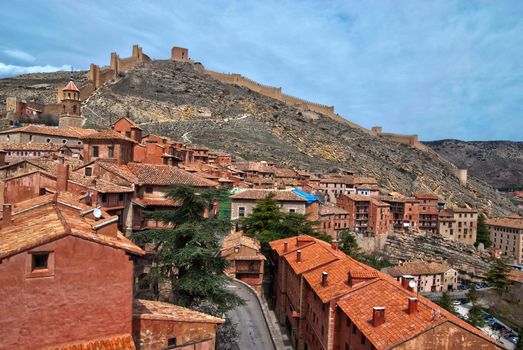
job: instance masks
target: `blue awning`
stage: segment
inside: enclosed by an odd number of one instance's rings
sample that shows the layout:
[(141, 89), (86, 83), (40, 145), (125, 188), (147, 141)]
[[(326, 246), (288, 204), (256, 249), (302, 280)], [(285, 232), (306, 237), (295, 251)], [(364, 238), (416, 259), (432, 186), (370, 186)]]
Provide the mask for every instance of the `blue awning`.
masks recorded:
[(307, 200), (306, 204), (310, 204), (316, 201), (319, 201), (319, 198), (309, 193), (299, 189), (292, 189), (292, 192), (301, 197)]

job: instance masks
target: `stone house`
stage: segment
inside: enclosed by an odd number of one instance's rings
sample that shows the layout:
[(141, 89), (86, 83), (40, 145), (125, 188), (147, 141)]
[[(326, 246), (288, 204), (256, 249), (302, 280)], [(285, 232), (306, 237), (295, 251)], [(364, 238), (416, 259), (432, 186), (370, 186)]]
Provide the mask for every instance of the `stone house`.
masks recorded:
[(476, 242), (478, 211), (476, 210), (464, 208), (456, 208), (454, 209), (446, 209), (439, 212), (438, 223), (438, 233), (448, 239), (459, 241), (463, 243), (471, 245)]
[(387, 273), (397, 280), (401, 281), (402, 276), (412, 276), (414, 281), (416, 282), (417, 292), (423, 293), (424, 292), (443, 292), (457, 290), (458, 282), (458, 272), (445, 264), (434, 262), (408, 262), (408, 263), (388, 269)]
[(390, 205), (376, 198), (363, 195), (350, 194), (348, 195), (340, 195), (337, 199), (337, 206), (343, 209), (349, 213), (349, 225), (350, 229), (359, 232), (371, 234), (383, 234), (392, 231), (393, 227), (392, 215), (390, 209)]
[(490, 234), (490, 239), (493, 243), (493, 247), (501, 250), (502, 255), (508, 258), (510, 263), (523, 264), (523, 218), (515, 215), (513, 216), (492, 218), (487, 220), (486, 224)]
[(334, 239), (338, 238), (340, 232), (344, 230), (348, 230), (350, 226), (349, 212), (343, 209), (333, 205), (321, 205), (320, 208), (320, 220), (319, 218), (320, 225), (319, 229), (322, 234), (328, 235)]

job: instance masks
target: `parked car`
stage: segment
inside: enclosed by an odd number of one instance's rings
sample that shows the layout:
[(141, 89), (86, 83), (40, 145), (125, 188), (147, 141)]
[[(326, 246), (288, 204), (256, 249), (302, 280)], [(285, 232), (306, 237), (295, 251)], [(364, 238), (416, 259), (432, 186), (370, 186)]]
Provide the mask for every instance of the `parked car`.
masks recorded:
[(517, 343), (519, 339), (517, 336), (510, 336), (512, 337), (508, 337), (508, 339), (511, 343), (516, 344), (517, 344)]
[(453, 303), (453, 305), (460, 305), (463, 303), (459, 300), (454, 300)]

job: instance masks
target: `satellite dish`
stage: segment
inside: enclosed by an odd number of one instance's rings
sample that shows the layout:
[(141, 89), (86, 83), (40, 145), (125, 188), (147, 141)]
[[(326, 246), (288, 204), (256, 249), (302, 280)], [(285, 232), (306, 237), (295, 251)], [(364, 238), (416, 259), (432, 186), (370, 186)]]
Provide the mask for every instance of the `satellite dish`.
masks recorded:
[(95, 208), (93, 211), (93, 214), (96, 219), (100, 219), (102, 215), (102, 213), (100, 209), (99, 208)]
[(409, 285), (410, 288), (414, 289), (416, 286), (416, 282), (413, 280), (411, 280), (408, 285)]

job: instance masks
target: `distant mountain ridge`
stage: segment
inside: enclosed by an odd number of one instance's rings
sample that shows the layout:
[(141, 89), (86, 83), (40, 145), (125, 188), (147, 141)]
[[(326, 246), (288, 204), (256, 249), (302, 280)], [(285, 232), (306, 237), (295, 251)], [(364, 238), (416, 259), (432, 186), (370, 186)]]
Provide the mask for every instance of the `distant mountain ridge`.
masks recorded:
[[(86, 118), (89, 126), (107, 127), (120, 116), (127, 115), (147, 131), (165, 135), (176, 139), (187, 140), (229, 153), (239, 158), (271, 161), (283, 166), (309, 169), (318, 172), (325, 172), (339, 168), (352, 170), (357, 174), (376, 177), (383, 188), (407, 194), (414, 192), (433, 192), (450, 205), (477, 207), (491, 214), (505, 214), (516, 211), (515, 205), (484, 182), (473, 177), (469, 178), (467, 186), (462, 186), (454, 173), (455, 167), (435, 153), (421, 150), (367, 132), (313, 111), (301, 109), (237, 85), (224, 83), (205, 73), (195, 63), (166, 60), (139, 63), (127, 72), (120, 74), (116, 80), (105, 84), (95, 91), (82, 105), (82, 113)], [(11, 96), (32, 91), (30, 86), (57, 81), (53, 73), (45, 75), (41, 74), (31, 79), (27, 77), (0, 80), (0, 98), (5, 99), (7, 86)], [(47, 94), (42, 100), (51, 100), (56, 91), (49, 89), (35, 91), (30, 95)]]
[(502, 191), (508, 191), (523, 190), (523, 142), (507, 141), (465, 141), (450, 139), (437, 141), (423, 142), (427, 145), (460, 168), (468, 168), (469, 174), (483, 180), (492, 186)]

